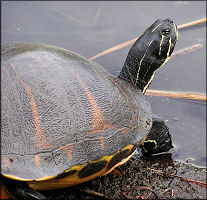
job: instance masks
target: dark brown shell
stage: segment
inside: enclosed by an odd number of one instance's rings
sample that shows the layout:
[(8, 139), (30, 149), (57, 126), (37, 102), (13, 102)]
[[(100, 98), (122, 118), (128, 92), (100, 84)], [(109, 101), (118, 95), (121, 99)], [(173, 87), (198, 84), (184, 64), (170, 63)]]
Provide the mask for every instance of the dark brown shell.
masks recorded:
[(76, 165), (81, 165), (100, 159), (104, 156), (113, 154), (129, 144), (135, 144), (143, 138), (148, 132), (151, 127), (151, 109), (141, 92), (130, 84), (124, 81), (110, 75), (99, 65), (84, 58), (72, 52), (56, 47), (46, 45), (27, 43), (2, 47), (2, 65), (1, 70), (2, 74), (1, 89), (2, 104), (1, 129), (1, 172), (8, 177), (20, 180), (44, 180), (49, 179)]

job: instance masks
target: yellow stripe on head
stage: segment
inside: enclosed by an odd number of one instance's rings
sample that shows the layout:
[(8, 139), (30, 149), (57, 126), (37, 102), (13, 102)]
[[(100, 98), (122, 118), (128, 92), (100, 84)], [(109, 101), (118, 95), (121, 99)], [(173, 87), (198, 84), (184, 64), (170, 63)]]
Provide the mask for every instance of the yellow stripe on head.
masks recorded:
[(154, 32), (163, 22), (159, 24), (151, 31)]
[(151, 40), (144, 54), (139, 63), (139, 66), (136, 79), (135, 86), (137, 83), (139, 78), (139, 74), (141, 67), (142, 62), (144, 58), (145, 57), (149, 47), (150, 47), (151, 44), (153, 40)]
[(175, 23), (174, 22), (174, 26), (176, 35), (176, 39), (178, 39), (178, 34), (179, 36), (178, 30)]
[(162, 46), (161, 48), (162, 44), (164, 37), (164, 36), (163, 34), (160, 42), (160, 44), (159, 55), (161, 55), (161, 54)]
[(169, 46), (166, 59), (165, 60), (161, 66), (154, 71), (149, 81), (146, 86), (145, 86), (143, 90), (143, 94), (144, 94), (149, 85), (153, 79), (154, 77), (154, 75), (157, 71), (159, 69), (166, 64), (166, 63), (170, 58), (170, 56), (169, 56), (172, 43), (171, 42), (171, 38), (170, 36), (169, 42)]

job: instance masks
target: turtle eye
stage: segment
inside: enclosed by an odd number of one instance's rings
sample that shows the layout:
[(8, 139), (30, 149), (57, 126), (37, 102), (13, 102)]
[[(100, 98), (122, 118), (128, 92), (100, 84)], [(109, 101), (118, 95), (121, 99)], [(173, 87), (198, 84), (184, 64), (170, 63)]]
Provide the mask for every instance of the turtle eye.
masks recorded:
[(166, 29), (162, 31), (163, 35), (168, 35), (170, 33), (170, 29)]

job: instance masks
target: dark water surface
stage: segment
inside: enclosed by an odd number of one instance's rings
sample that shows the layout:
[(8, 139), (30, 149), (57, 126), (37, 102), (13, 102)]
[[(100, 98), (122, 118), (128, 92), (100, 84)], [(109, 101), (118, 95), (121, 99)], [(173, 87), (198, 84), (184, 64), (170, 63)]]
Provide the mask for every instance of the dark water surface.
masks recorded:
[[(140, 1), (112, 1), (95, 1), (91, 2), (83, 1), (74, 2), (44, 1), (21, 1), (3, 1), (1, 6), (2, 12), (2, 44), (21, 42), (42, 42), (52, 44), (78, 53), (85, 57), (89, 58), (113, 46), (139, 36), (150, 25), (158, 18), (164, 18), (168, 17), (174, 20), (177, 25), (179, 25), (206, 17), (206, 1)], [(195, 101), (175, 99), (163, 97), (154, 97), (146, 96), (152, 107), (152, 111), (166, 120), (172, 135), (176, 152), (173, 159), (189, 162), (199, 166), (206, 166), (206, 103)], [(190, 92), (206, 94), (206, 29), (205, 25), (199, 25), (192, 28), (181, 30), (179, 36), (175, 51), (185, 48), (191, 45), (200, 43), (204, 47), (197, 50), (170, 60), (163, 68), (158, 71), (149, 89)], [(131, 45), (94, 60), (101, 65), (113, 75), (118, 75)]]

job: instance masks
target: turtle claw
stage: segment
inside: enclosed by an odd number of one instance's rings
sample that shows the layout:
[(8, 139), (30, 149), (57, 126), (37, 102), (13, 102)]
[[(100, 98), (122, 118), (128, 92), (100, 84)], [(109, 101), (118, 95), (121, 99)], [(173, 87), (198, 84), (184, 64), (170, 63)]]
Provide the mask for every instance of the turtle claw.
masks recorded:
[(154, 154), (163, 153), (169, 151), (172, 147), (173, 149), (172, 141), (168, 126), (162, 120), (158, 118), (153, 118), (153, 124), (148, 136), (144, 143), (141, 145), (140, 146), (140, 147), (142, 154), (146, 155), (150, 155)]

